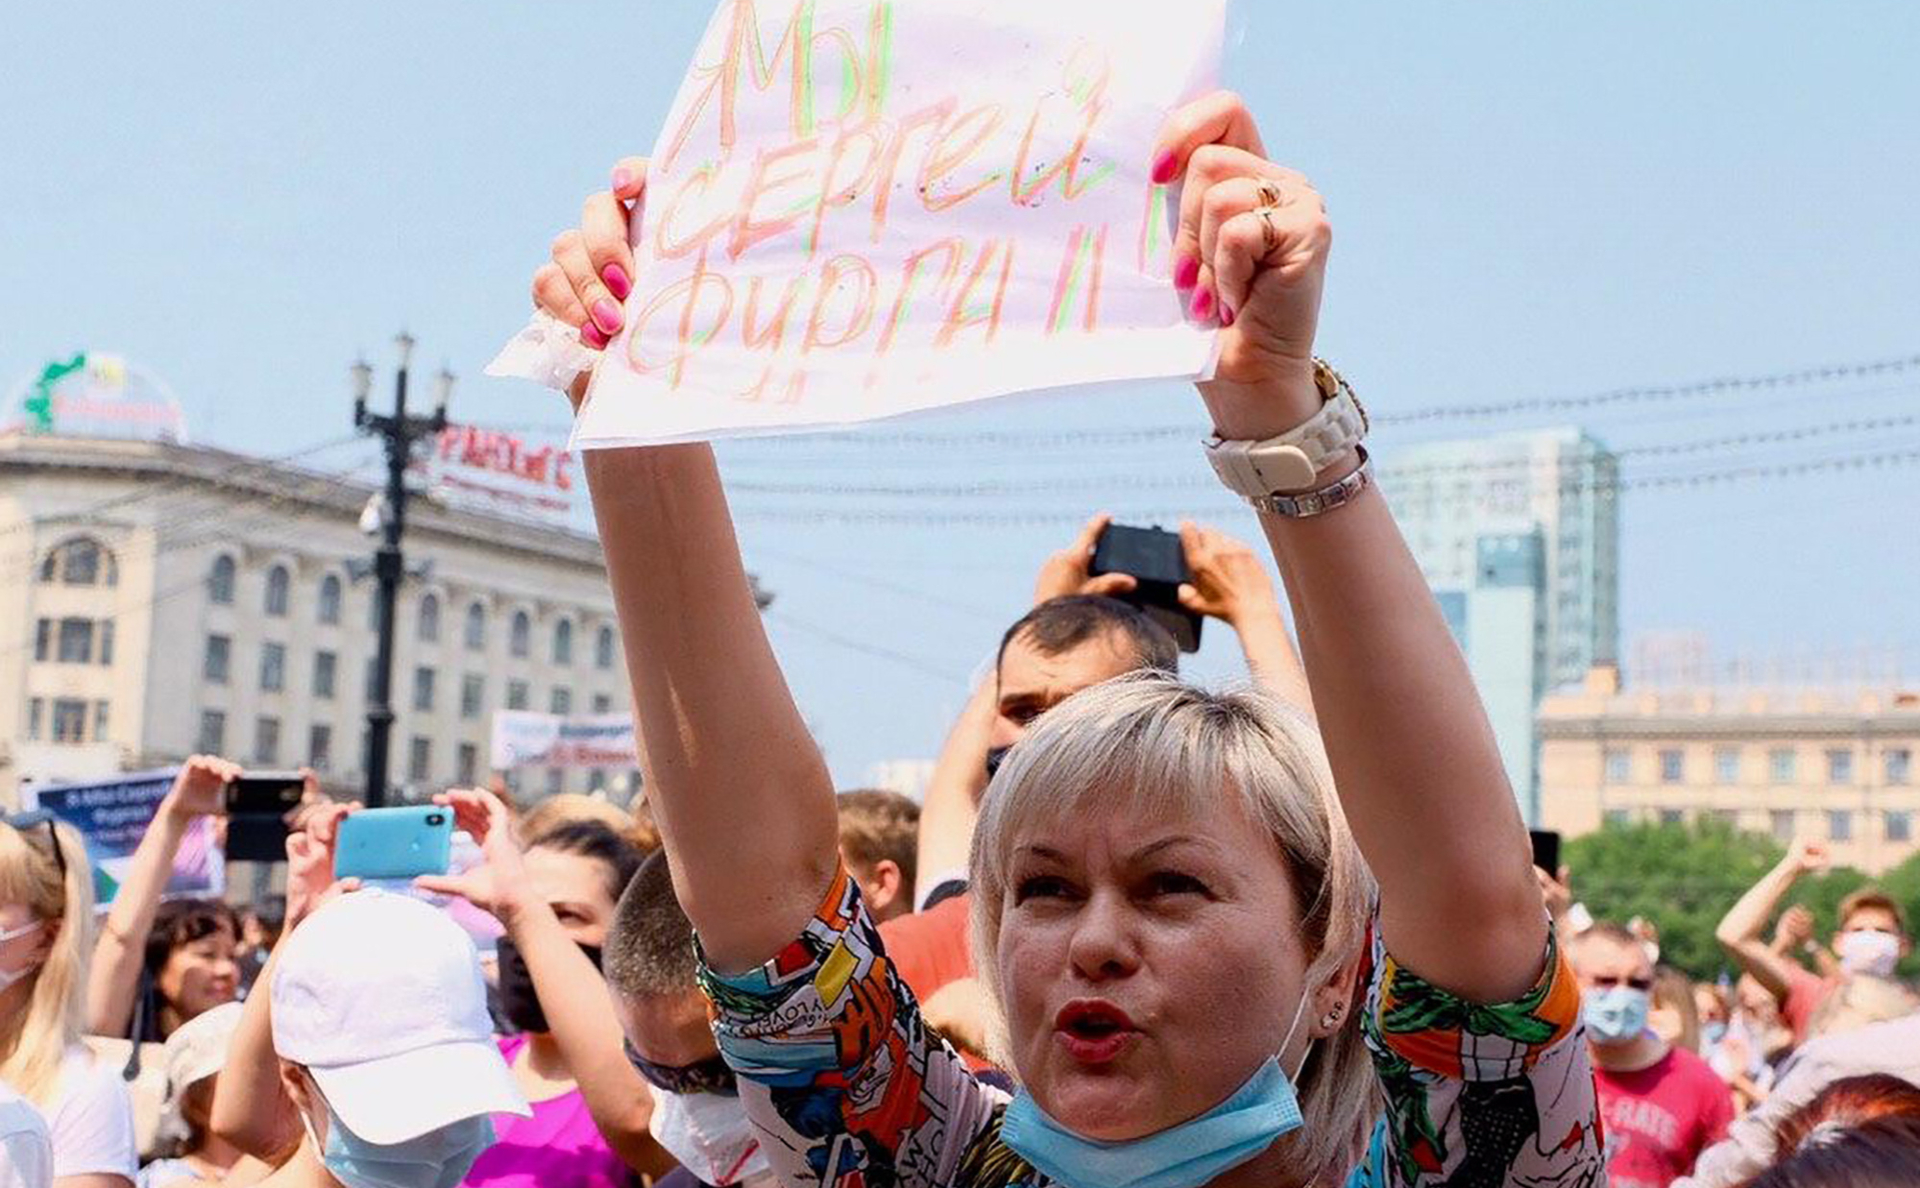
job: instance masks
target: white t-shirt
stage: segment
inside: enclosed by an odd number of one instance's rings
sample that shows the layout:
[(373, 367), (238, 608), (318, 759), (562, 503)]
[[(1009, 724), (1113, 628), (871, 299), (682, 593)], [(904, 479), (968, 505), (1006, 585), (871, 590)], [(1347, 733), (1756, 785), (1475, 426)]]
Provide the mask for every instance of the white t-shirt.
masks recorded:
[(36, 1108), (4, 1083), (0, 1083), (0, 1188), (49, 1188), (53, 1173), (53, 1154), (47, 1124)]
[(77, 1046), (70, 1050), (62, 1066), (58, 1086), (50, 1108), (46, 1112), (53, 1148), (55, 1177), (95, 1174), (120, 1175), (131, 1181), (136, 1176), (138, 1164), (133, 1115), (129, 1093), (117, 1070), (106, 1062), (96, 1060), (86, 1048)]

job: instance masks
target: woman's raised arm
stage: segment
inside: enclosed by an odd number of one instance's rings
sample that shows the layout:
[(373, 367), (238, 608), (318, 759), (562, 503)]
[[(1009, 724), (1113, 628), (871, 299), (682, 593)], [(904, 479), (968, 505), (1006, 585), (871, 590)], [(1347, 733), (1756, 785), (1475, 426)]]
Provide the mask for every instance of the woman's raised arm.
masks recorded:
[[(1468, 669), (1379, 491), (1368, 487), (1344, 505), (1305, 519), (1259, 514), (1292, 603), (1315, 708), (1345, 815), (1381, 887), (1381, 925), (1388, 951), (1420, 976), (1472, 1000), (1501, 1002), (1521, 995), (1540, 975), (1548, 922), (1530, 865), (1523, 823)], [(1156, 152), (1156, 181), (1185, 176), (1176, 274), (1195, 317), (1223, 326), (1217, 377), (1200, 387), (1220, 438), (1262, 442), (1303, 426), (1325, 403), (1315, 375), (1313, 345), (1331, 233), (1324, 203), (1304, 177), (1268, 161), (1253, 119), (1236, 96), (1220, 93), (1175, 113)], [(1354, 473), (1361, 459), (1350, 451), (1327, 462), (1309, 489), (1322, 489)]]
[[(734, 973), (761, 964), (797, 937), (827, 891), (838, 862), (837, 814), (831, 779), (774, 659), (742, 561), (711, 448), (704, 444), (590, 451), (585, 468), (624, 644), (649, 803), (668, 852), (676, 891), (715, 969)], [(618, 333), (618, 306), (635, 271), (627, 245), (628, 218), (642, 195), (645, 163), (629, 159), (616, 168), (616, 188), (587, 200), (581, 229), (556, 239), (552, 262), (535, 277), (535, 296), (546, 311), (577, 328), (590, 316), (606, 331)]]

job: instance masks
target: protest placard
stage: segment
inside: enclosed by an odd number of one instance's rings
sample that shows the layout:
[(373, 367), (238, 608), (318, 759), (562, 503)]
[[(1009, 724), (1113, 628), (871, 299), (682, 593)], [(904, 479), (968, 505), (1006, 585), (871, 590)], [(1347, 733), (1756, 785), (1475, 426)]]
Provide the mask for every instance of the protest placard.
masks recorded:
[(564, 716), (528, 711), (498, 711), (494, 715), (490, 750), (493, 769), (502, 771), (522, 767), (582, 768), (638, 768), (639, 760), (632, 716), (623, 714)]
[[(28, 806), (47, 809), (83, 835), (93, 870), (97, 905), (104, 907), (112, 901), (135, 851), (177, 775), (177, 769), (164, 769), (81, 783), (27, 787), (22, 795)], [(213, 817), (200, 817), (187, 829), (164, 893), (167, 897), (220, 896), (225, 888), (225, 857), (216, 843)]]
[(578, 446), (599, 447), (848, 424), (1014, 393), (1139, 379), (1202, 376), (1211, 365), (1214, 334), (1188, 323), (1170, 277), (1171, 192), (1150, 182), (1152, 145), (1170, 110), (1214, 85), (1226, 0), (1188, 0), (1177, 7), (1120, 5), (1101, 0), (724, 0), (706, 32), (651, 155), (646, 203), (633, 233), (638, 271), (622, 331), (607, 350), (574, 433)]

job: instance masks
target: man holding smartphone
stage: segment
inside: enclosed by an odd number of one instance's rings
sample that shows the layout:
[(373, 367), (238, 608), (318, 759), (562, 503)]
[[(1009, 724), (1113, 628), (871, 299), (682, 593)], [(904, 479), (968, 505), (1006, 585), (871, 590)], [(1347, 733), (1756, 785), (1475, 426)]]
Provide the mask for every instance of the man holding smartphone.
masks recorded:
[[(888, 955), (937, 1023), (962, 1047), (973, 1026), (968, 1005), (978, 1000), (960, 989), (936, 999), (939, 990), (971, 977), (965, 872), (979, 800), (998, 761), (1043, 713), (1083, 689), (1143, 668), (1177, 669), (1179, 654), (1172, 637), (1146, 613), (1119, 599), (1133, 591), (1136, 579), (1125, 573), (1092, 574), (1093, 555), (1112, 518), (1104, 513), (1091, 518), (1069, 546), (1048, 558), (1037, 575), (1033, 608), (1004, 635), (991, 680), (983, 681), (949, 734), (922, 805), (917, 860), (916, 912), (882, 925)], [(1181, 607), (1222, 621), (1234, 629), (1254, 679), (1276, 696), (1312, 715), (1305, 676), (1282, 615), (1273, 579), (1248, 544), (1191, 521), (1182, 525), (1179, 539), (1191, 580), (1177, 590)]]

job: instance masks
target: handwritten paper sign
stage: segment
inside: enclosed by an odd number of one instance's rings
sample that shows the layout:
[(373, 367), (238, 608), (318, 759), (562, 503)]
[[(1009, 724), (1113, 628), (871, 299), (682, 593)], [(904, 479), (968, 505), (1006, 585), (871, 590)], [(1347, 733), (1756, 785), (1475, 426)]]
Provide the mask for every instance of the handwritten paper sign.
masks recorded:
[(574, 440), (589, 448), (851, 423), (1019, 392), (1145, 378), (1198, 376), (1210, 366), (1213, 334), (1187, 324), (1170, 276), (1170, 202), (1149, 179), (1151, 147), (1170, 110), (1214, 84), (1226, 0), (1147, 6), (1099, 0), (724, 0), (707, 31), (651, 157), (646, 204), (634, 235), (638, 273), (623, 328), (598, 369)]

